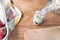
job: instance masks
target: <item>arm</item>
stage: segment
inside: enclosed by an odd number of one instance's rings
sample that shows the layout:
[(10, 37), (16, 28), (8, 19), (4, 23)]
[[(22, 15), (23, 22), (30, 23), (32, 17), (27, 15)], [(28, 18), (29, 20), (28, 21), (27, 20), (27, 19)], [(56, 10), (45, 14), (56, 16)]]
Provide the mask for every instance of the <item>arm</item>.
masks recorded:
[(51, 4), (47, 6), (40, 11), (36, 11), (33, 19), (33, 23), (36, 24), (41, 24), (43, 20), (45, 15), (49, 12), (53, 10), (54, 10), (54, 4)]

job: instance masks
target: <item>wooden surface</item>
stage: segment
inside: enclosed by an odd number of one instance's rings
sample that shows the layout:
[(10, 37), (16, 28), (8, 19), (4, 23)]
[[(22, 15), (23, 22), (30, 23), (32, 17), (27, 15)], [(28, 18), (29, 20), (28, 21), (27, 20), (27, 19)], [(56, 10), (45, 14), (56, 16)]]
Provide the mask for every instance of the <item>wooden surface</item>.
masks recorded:
[(44, 28), (36, 29), (28, 30), (28, 31), (24, 33), (24, 39), (27, 40), (60, 40), (60, 26), (56, 26), (58, 27), (55, 26), (54, 27)]
[(41, 25), (37, 26), (36, 27), (33, 23), (33, 19), (34, 13), (36, 10), (40, 10), (46, 5), (47, 1), (48, 0), (13, 0), (14, 4), (21, 10), (23, 14), (22, 19), (20, 22), (11, 35), (10, 34), (9, 40), (24, 40), (24, 32), (26, 32), (28, 30), (33, 29), (37, 29), (45, 27), (55, 26), (60, 25), (60, 15), (56, 15), (55, 13), (49, 12), (46, 16), (43, 23)]

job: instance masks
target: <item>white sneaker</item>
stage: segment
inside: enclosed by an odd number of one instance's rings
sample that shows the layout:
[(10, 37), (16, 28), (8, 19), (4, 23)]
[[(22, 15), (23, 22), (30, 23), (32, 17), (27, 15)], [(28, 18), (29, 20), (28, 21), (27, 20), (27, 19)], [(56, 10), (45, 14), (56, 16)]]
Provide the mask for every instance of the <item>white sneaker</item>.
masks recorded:
[[(15, 6), (14, 5), (10, 5), (11, 4), (11, 2), (9, 3), (9, 0), (7, 4), (5, 4), (3, 3), (4, 1), (0, 2), (1, 5), (0, 6), (1, 9), (0, 9), (0, 19), (2, 21), (2, 23), (4, 23), (6, 25), (3, 27), (4, 28), (4, 32), (6, 30), (6, 34), (4, 38), (0, 39), (0, 40), (8, 40), (8, 38), (11, 32), (13, 31), (16, 25), (19, 23), (20, 20), (21, 20), (22, 14), (21, 11)], [(2, 27), (0, 31), (1, 34)], [(8, 3), (9, 3), (9, 4)], [(3, 5), (3, 6), (2, 6)], [(9, 6), (8, 5), (9, 5)]]

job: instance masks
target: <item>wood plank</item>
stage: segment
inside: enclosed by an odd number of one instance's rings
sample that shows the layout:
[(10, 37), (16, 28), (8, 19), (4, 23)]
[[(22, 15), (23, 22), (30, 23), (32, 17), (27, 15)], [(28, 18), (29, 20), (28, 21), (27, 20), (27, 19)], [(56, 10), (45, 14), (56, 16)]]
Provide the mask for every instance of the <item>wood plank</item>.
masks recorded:
[(48, 13), (45, 17), (44, 21), (40, 26), (36, 26), (34, 25), (32, 19), (33, 21), (33, 16), (35, 11), (38, 10), (40, 10), (46, 5), (47, 1), (48, 0), (43, 1), (45, 0), (13, 0), (14, 4), (23, 12), (23, 16), (22, 19), (18, 25), (13, 32), (9, 38), (9, 40), (24, 40), (24, 32), (28, 30), (33, 29), (45, 28), (49, 26), (55, 26), (60, 25), (60, 15), (57, 15), (51, 12)]

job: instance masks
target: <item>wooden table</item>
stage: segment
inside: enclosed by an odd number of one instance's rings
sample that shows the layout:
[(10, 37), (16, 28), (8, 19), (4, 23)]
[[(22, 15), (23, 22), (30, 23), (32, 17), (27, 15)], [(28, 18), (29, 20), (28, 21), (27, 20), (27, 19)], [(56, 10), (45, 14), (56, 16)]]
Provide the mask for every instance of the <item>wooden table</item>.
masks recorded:
[(47, 27), (56, 26), (60, 25), (60, 15), (57, 15), (52, 12), (49, 12), (46, 16), (43, 23), (41, 25), (37, 26), (36, 27), (33, 23), (33, 17), (34, 13), (36, 10), (40, 10), (46, 5), (47, 1), (48, 0), (13, 0), (14, 4), (21, 10), (23, 14), (22, 19), (18, 25), (13, 32), (9, 38), (9, 40), (24, 40), (24, 32), (26, 32), (28, 30), (33, 29), (37, 29), (41, 28), (45, 27), (43, 28)]

